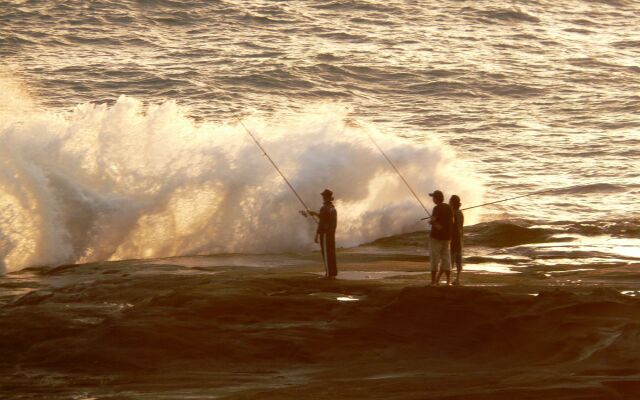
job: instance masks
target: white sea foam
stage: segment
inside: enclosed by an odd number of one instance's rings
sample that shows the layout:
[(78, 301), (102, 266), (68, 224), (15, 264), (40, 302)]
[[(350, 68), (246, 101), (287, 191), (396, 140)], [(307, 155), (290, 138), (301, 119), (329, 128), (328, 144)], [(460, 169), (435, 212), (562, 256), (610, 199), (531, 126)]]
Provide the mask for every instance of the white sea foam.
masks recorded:
[[(301, 206), (238, 123), (232, 120), (227, 124), (196, 123), (173, 101), (145, 106), (139, 101), (122, 95), (114, 105), (81, 104), (69, 112), (35, 111), (27, 106), (5, 117), (0, 129), (0, 260), (8, 271), (34, 265), (72, 263), (106, 260), (233, 252), (277, 252), (303, 250), (312, 247), (314, 224), (297, 213)], [(427, 203), (427, 193), (436, 188), (460, 194), (468, 203), (480, 201), (482, 187), (462, 162), (456, 160), (451, 150), (435, 139), (419, 143), (380, 133), (368, 125), (345, 126), (346, 111), (338, 105), (318, 105), (292, 118), (279, 115), (249, 117), (245, 121), (312, 209), (320, 207), (320, 191), (326, 187), (334, 189), (339, 216), (338, 246), (351, 246), (383, 236), (424, 228), (424, 223), (416, 222), (424, 213), (366, 136), (364, 130), (372, 134)], [(3, 100), (5, 111), (12, 103), (29, 104), (18, 95)]]

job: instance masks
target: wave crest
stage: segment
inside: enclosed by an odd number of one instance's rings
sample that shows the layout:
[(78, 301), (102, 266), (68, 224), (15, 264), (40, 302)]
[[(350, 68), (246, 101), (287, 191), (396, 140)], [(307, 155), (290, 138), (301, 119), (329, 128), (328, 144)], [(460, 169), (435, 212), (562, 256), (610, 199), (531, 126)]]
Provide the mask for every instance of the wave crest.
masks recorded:
[[(238, 124), (197, 124), (173, 101), (146, 107), (138, 100), (122, 96), (113, 106), (88, 104), (77, 106), (70, 114), (34, 113), (20, 122), (16, 120), (1, 127), (3, 169), (0, 173), (0, 258), (10, 270), (35, 265), (85, 262), (110, 259), (141, 258), (231, 252), (276, 252), (306, 249), (312, 242), (314, 225), (298, 216), (299, 204)], [(446, 186), (466, 197), (478, 199), (476, 184), (468, 185), (469, 175), (453, 171), (462, 167), (444, 145), (435, 141), (420, 144), (378, 133), (370, 127), (346, 127), (344, 109), (337, 106), (322, 106), (294, 117), (250, 118), (245, 122), (263, 141), (264, 146), (313, 209), (319, 206), (319, 192), (327, 186), (335, 190), (340, 218), (339, 245), (354, 245), (382, 236), (415, 230), (420, 211), (401, 183), (362, 132), (369, 129), (422, 196), (437, 186)]]
[(521, 10), (513, 8), (515, 9), (501, 9), (486, 11), (482, 13), (486, 17), (497, 20), (506, 21), (525, 22), (536, 23), (541, 22), (539, 18), (533, 15), (527, 13)]

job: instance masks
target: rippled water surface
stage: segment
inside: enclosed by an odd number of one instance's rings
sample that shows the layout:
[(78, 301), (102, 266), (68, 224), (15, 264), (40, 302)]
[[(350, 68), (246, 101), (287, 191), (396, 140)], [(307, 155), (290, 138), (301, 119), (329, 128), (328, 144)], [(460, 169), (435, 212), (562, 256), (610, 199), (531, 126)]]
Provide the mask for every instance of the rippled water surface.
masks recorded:
[(68, 108), (80, 102), (112, 102), (122, 93), (153, 102), (169, 98), (192, 107), (192, 115), (202, 120), (228, 120), (236, 111), (295, 109), (314, 101), (339, 101), (352, 108), (352, 117), (375, 121), (387, 131), (417, 138), (429, 135), (440, 135), (482, 171), (489, 184), (505, 194), (543, 187), (607, 182), (615, 185), (604, 192), (638, 191), (640, 80), (640, 7), (636, 1), (503, 1), (287, 1), (95, 1), (1, 2), (1, 49), (4, 67), (23, 78), (45, 106)]
[[(543, 221), (575, 220), (592, 221), (637, 217), (637, 199), (640, 192), (640, 3), (626, 0), (508, 1), (231, 1), (96, 1), (0, 1), (0, 63), (4, 76), (21, 82), (40, 108), (64, 113), (84, 102), (113, 104), (122, 95), (133, 96), (148, 105), (172, 100), (188, 108), (188, 115), (203, 124), (222, 124), (255, 112), (292, 116), (319, 103), (340, 104), (351, 122), (371, 124), (384, 133), (423, 142), (437, 136), (454, 149), (458, 157), (478, 174), (476, 181), (488, 189), (481, 201), (489, 201), (549, 188), (570, 187), (550, 195), (536, 196), (483, 209), (483, 218), (515, 217)], [(434, 182), (447, 192), (447, 178)], [(292, 145), (289, 155), (300, 150)], [(418, 161), (428, 166), (430, 158)]]

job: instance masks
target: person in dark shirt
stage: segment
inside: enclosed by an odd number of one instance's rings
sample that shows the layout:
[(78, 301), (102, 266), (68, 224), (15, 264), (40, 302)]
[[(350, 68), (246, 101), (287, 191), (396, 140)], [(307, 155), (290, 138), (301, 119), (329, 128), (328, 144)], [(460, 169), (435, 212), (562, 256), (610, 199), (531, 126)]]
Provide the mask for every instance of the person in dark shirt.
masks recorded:
[(433, 209), (430, 224), (432, 225), (430, 235), (430, 243), (431, 285), (436, 286), (439, 284), (442, 274), (446, 274), (447, 285), (450, 285), (450, 273), (451, 269), (450, 260), (450, 245), (453, 226), (453, 214), (450, 206), (444, 202), (444, 195), (439, 189), (429, 194), (436, 205)]
[(455, 285), (460, 285), (460, 276), (462, 269), (462, 259), (463, 235), (464, 215), (460, 209), (461, 207), (461, 202), (460, 197), (456, 195), (452, 195), (449, 201), (449, 204), (453, 212), (454, 222), (450, 247), (451, 261), (456, 267), (456, 277), (453, 283)]
[(321, 193), (323, 200), (323, 205), (318, 213), (309, 210), (309, 214), (317, 216), (319, 219), (318, 226), (315, 238), (315, 243), (320, 243), (325, 269), (325, 276), (329, 279), (334, 279), (337, 275), (337, 268), (335, 242), (335, 234), (337, 226), (337, 212), (333, 204), (333, 191), (326, 189)]

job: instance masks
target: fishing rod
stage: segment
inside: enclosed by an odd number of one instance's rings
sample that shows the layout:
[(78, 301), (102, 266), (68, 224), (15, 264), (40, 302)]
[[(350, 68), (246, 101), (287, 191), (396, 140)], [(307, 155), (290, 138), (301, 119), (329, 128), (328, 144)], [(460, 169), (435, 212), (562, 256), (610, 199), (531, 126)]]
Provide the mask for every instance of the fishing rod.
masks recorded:
[[(460, 210), (462, 211), (471, 209), (485, 206), (499, 203), (530, 196), (543, 194), (547, 193), (562, 190), (567, 188), (565, 187), (561, 188), (557, 188), (539, 191), (517, 196), (486, 203), (469, 207), (463, 208)], [(423, 220), (428, 218), (422, 218)]]
[(426, 219), (431, 217), (431, 215), (423, 203), (407, 181), (395, 165), (369, 133), (365, 131), (365, 132), (371, 141), (380, 152), (393, 169), (401, 179), (407, 187), (411, 193), (422, 207), (426, 213), (427, 213), (428, 217), (422, 219)]
[(242, 126), (252, 139), (254, 142), (263, 153), (279, 174), (294, 194), (299, 201), (304, 207), (304, 211), (299, 212), (304, 216), (310, 215), (314, 221), (314, 222), (318, 222), (314, 214), (310, 212), (309, 208), (293, 186), (289, 181), (266, 151), (259, 142), (254, 135), (237, 116), (236, 119)]
[(564, 189), (567, 189), (565, 188), (553, 188), (555, 189), (550, 189), (546, 190), (533, 192), (528, 194), (522, 195), (517, 196), (492, 202), (482, 204), (465, 208), (461, 209), (461, 211), (480, 207), (484, 206), (503, 202), (520, 198), (547, 193)]

